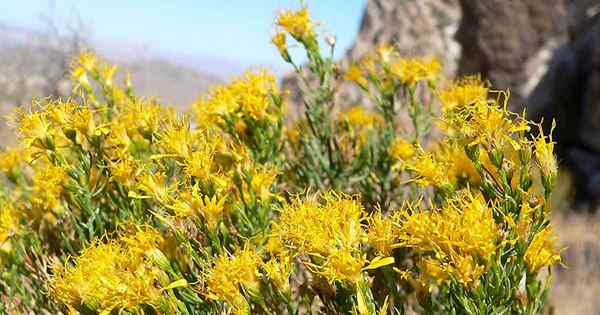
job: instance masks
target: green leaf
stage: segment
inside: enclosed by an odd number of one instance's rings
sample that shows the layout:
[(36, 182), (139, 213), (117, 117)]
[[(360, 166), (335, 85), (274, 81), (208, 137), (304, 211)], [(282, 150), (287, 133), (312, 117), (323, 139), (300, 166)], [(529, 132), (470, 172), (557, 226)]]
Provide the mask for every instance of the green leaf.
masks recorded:
[(185, 279), (180, 279), (173, 282), (167, 286), (163, 288), (163, 290), (167, 290), (176, 288), (180, 287), (184, 287), (188, 285), (187, 280)]

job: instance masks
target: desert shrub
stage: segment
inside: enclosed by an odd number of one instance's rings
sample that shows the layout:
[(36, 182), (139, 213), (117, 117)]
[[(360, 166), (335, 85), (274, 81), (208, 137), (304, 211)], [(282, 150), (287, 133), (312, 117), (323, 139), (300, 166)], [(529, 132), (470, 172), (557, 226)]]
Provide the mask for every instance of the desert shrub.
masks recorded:
[[(194, 104), (192, 113), (180, 114), (160, 105), (157, 99), (138, 98), (127, 79), (122, 87), (111, 80), (118, 69), (85, 52), (72, 63), (73, 92), (69, 99), (34, 100), (30, 108), (17, 110), (11, 118), (19, 135), (19, 146), (2, 152), (0, 167), (5, 177), (1, 195), (0, 230), (0, 311), (5, 313), (196, 314), (214, 313), (265, 314), (331, 313), (392, 314), (408, 311), (431, 314), (543, 314), (551, 277), (542, 275), (561, 259), (549, 219), (551, 193), (557, 173), (552, 138), (541, 134), (532, 138), (527, 131), (541, 126), (507, 110), (509, 92), (495, 90), (476, 76), (453, 81), (444, 77), (436, 58), (404, 58), (391, 46), (381, 46), (341, 73), (329, 52), (323, 54), (321, 41), (306, 7), (281, 12), (273, 40), (283, 59), (294, 67), (302, 81), (304, 116), (293, 122), (286, 120), (285, 92), (280, 92), (274, 76), (265, 71), (248, 72), (226, 84), (214, 87)], [(335, 89), (342, 79), (353, 82), (369, 96), (371, 107), (348, 107), (336, 101)], [(286, 41), (293, 40), (307, 52), (308, 64), (301, 66), (292, 61)], [(334, 47), (332, 38), (325, 44)]]

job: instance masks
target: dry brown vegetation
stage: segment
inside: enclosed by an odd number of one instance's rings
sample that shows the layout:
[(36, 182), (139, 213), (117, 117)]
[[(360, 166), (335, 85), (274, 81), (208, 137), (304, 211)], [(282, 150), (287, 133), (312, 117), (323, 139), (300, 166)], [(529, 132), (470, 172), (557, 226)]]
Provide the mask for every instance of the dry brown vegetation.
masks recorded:
[(553, 276), (554, 284), (551, 293), (551, 299), (555, 314), (565, 315), (576, 314), (600, 314), (600, 300), (598, 296), (600, 289), (600, 214), (571, 214), (557, 214), (554, 220), (562, 244), (565, 248), (562, 255), (564, 265), (557, 268)]

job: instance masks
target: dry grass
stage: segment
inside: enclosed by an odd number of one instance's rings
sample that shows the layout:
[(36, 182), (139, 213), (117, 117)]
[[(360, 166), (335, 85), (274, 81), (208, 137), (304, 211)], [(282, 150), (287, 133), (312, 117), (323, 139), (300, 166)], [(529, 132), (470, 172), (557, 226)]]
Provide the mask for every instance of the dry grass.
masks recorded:
[(600, 267), (600, 213), (594, 214), (577, 214), (557, 215), (554, 219), (556, 230), (561, 239), (561, 245), (566, 247), (562, 255), (564, 266), (557, 267), (553, 275), (554, 279), (554, 285), (551, 292), (551, 303), (554, 309), (554, 314), (564, 315), (579, 314), (600, 314)]

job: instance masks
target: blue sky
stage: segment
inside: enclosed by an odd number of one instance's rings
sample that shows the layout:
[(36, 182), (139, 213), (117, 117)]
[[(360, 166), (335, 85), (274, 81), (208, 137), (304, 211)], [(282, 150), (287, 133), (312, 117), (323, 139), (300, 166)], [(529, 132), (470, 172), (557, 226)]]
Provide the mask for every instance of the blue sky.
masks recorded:
[[(41, 25), (40, 14), (52, 16), (57, 20), (65, 21), (78, 15), (90, 29), (92, 40), (99, 42), (122, 42), (148, 46), (152, 49), (191, 56), (200, 56), (219, 57), (244, 66), (253, 65), (264, 65), (283, 66), (275, 49), (269, 41), (272, 34), (274, 17), (280, 9), (300, 6), (300, 0), (179, 0), (120, 0), (86, 1), (64, 0), (2, 0), (0, 7), (0, 21), (12, 25), (35, 28)], [(320, 23), (320, 30), (336, 35), (338, 40), (337, 53), (339, 57), (352, 42), (357, 32), (366, 0), (306, 0), (314, 20)]]

